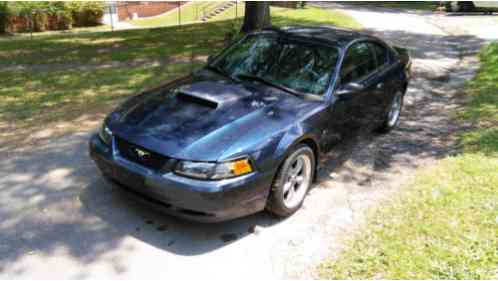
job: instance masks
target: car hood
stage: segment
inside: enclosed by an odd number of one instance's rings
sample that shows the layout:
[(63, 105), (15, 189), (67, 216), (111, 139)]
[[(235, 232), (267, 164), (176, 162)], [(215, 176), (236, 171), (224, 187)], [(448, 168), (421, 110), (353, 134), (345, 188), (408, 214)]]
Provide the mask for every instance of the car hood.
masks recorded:
[[(116, 135), (140, 146), (173, 158), (202, 161), (217, 161), (234, 144), (240, 142), (240, 138), (245, 138), (244, 143), (257, 142), (263, 137), (277, 132), (293, 123), (300, 111), (314, 103), (262, 84), (238, 82), (222, 78), (205, 70), (198, 74), (187, 78), (128, 101), (117, 111), (111, 114), (109, 125), (111, 129)], [(256, 132), (248, 135), (247, 132)], [(245, 152), (234, 150), (238, 153)]]

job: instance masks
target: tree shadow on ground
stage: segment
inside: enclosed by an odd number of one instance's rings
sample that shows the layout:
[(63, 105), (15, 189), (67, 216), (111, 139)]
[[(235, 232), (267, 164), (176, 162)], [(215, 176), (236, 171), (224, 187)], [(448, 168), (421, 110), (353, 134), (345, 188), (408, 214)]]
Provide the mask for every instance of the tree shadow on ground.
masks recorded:
[[(118, 61), (143, 60), (169, 57), (188, 56), (192, 53), (199, 54), (209, 54), (214, 49), (222, 47), (225, 33), (231, 30), (235, 21), (225, 21), (191, 24), (179, 26), (118, 31), (114, 32), (103, 32), (76, 34), (51, 35), (36, 37), (32, 40), (28, 38), (11, 38), (2, 40), (2, 45), (0, 49), (0, 58), (5, 58), (0, 66), (18, 64), (42, 64), (65, 63), (80, 64), (113, 62)], [(19, 44), (24, 47), (19, 49)]]
[[(81, 199), (86, 208), (95, 215), (122, 232), (154, 246), (179, 255), (189, 256), (205, 254), (243, 238), (253, 233), (255, 227), (269, 227), (282, 221), (263, 212), (226, 222), (208, 224), (188, 221), (167, 214), (159, 208), (154, 208), (138, 199), (136, 194), (129, 192), (121, 187), (103, 180), (99, 179), (90, 184), (81, 195)], [(95, 202), (94, 198), (104, 195), (109, 197), (105, 206)], [(119, 213), (111, 211), (116, 209), (123, 210)], [(137, 226), (129, 223), (141, 223)]]
[(482, 12), (476, 11), (478, 12), (468, 12), (450, 13), (446, 13), (445, 16), (452, 17), (469, 17), (467, 16), (474, 17), (485, 17), (487, 18), (493, 16), (497, 17), (496, 16), (498, 12), (496, 12), (496, 11), (491, 14), (485, 14), (487, 13), (480, 11)]

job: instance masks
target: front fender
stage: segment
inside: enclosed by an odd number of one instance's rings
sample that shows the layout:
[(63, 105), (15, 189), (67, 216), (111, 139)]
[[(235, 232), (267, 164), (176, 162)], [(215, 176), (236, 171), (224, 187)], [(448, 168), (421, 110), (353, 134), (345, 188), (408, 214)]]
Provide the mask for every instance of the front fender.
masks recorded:
[(287, 156), (296, 145), (304, 141), (311, 141), (317, 145), (313, 148), (319, 151), (317, 136), (311, 131), (307, 130), (300, 125), (295, 125), (290, 128), (274, 135), (273, 137), (269, 138), (261, 148), (250, 154), (259, 169), (266, 171), (271, 171), (275, 173)]
[(226, 150), (221, 159), (229, 159), (243, 155), (250, 155), (258, 169), (266, 171), (276, 171), (289, 152), (292, 147), (304, 140), (311, 140), (316, 145), (315, 150), (320, 151), (319, 146), (319, 138), (323, 121), (323, 116), (316, 112), (322, 109), (317, 107), (313, 109), (303, 112), (293, 113), (292, 117), (301, 116), (300, 120), (289, 120), (292, 116), (278, 117), (274, 117), (262, 121), (254, 122), (254, 126), (248, 126), (249, 130), (241, 131), (241, 136), (237, 142), (232, 144), (230, 148)]
[(294, 126), (282, 137), (275, 150), (273, 162), (274, 160), (277, 164), (278, 168), (290, 152), (292, 152), (292, 148), (305, 141), (312, 141), (316, 146), (311, 148), (317, 151), (315, 156), (318, 160), (320, 150), (318, 138), (318, 131), (315, 132), (314, 130), (308, 129), (301, 125)]

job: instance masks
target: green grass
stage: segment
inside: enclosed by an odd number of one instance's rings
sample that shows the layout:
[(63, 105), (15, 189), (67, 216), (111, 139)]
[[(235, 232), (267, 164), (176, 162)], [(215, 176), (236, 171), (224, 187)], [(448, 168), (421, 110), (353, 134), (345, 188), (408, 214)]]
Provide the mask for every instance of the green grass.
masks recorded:
[(420, 172), (417, 176), (417, 180), (404, 196), (389, 206), (385, 206), (374, 214), (363, 234), (359, 236), (352, 242), (347, 250), (335, 260), (325, 262), (320, 268), (320, 277), (329, 279), (490, 279), (497, 278), (498, 250), (498, 204), (498, 160), (481, 154), (467, 154), (462, 156), (446, 159), (433, 169)]
[[(360, 26), (354, 19), (342, 13), (332, 11), (309, 7), (305, 9), (290, 9), (275, 7), (271, 7), (271, 11), (274, 25), (284, 25), (296, 23), (303, 24), (330, 24), (353, 28), (359, 28)], [(199, 21), (202, 18), (203, 10), (208, 11), (206, 14), (222, 4), (222, 2), (195, 2), (182, 8), (181, 17), (183, 23), (191, 23)], [(172, 26), (178, 24), (178, 13), (174, 12), (161, 17), (150, 18), (146, 19), (139, 19), (130, 21), (132, 24), (143, 27), (149, 27)], [(245, 8), (244, 2), (237, 5), (237, 14), (235, 5), (221, 13), (211, 18), (209, 21), (214, 21), (233, 20), (237, 17), (240, 18), (244, 16)]]
[(16, 126), (44, 124), (55, 121), (64, 120), (70, 120), (79, 116), (89, 110), (99, 107), (104, 108), (113, 103), (148, 87), (159, 85), (165, 81), (180, 77), (190, 70), (191, 66), (187, 64), (182, 65), (137, 67), (112, 69), (99, 69), (92, 71), (67, 70), (63, 71), (32, 72), (24, 71), (0, 72), (4, 80), (0, 93), (2, 100), (0, 107), (0, 118), (4, 120), (17, 121)]
[[(0, 100), (0, 137), (3, 136), (2, 128), (7, 124), (20, 128), (51, 126), (52, 122), (70, 121), (92, 109), (112, 106), (124, 98), (142, 90), (186, 74), (193, 68), (189, 65), (177, 65), (145, 67), (144, 63), (164, 62), (168, 59), (187, 59), (192, 56), (203, 57), (217, 52), (223, 47), (225, 34), (234, 29), (240, 29), (241, 20), (226, 20), (220, 19), (211, 22), (167, 27), (109, 32), (82, 33), (39, 35), (32, 39), (22, 36), (0, 38)], [(302, 10), (272, 9), (272, 19), (277, 25), (296, 24), (332, 24), (348, 27), (360, 26), (350, 18), (339, 13), (324, 11), (313, 8)], [(24, 68), (5, 70), (5, 67), (19, 67)], [(60, 70), (62, 65), (66, 70)], [(90, 67), (85, 70), (80, 67)]]
[(482, 66), (478, 74), (466, 87), (470, 100), (461, 116), (464, 121), (474, 121), (477, 127), (474, 131), (460, 134), (465, 149), (460, 155), (444, 159), (436, 166), (419, 171), (415, 181), (391, 203), (373, 211), (367, 225), (361, 232), (348, 242), (346, 249), (337, 259), (325, 261), (319, 268), (320, 277), (337, 279), (498, 279), (498, 273), (498, 112), (498, 42), (484, 49), (481, 53)]
[(205, 54), (219, 45), (224, 33), (231, 28), (229, 22), (221, 22), (217, 23), (195, 24), (167, 28), (134, 30), (67, 35), (39, 36), (33, 39), (23, 38), (1, 41), (0, 48), (0, 66), (24, 64), (86, 64), (90, 63), (99, 64), (114, 62), (127, 62), (131, 60), (145, 60), (165, 58), (165, 57), (186, 55), (196, 51)]
[[(101, 32), (112, 31), (112, 27), (110, 25), (102, 24), (101, 25), (88, 27), (74, 27), (69, 30), (50, 30), (42, 32), (32, 32), (34, 33), (27, 32), (23, 32), (15, 33), (13, 36), (20, 38), (28, 38), (40, 36), (65, 35), (72, 35), (77, 34), (88, 33)], [(2, 39), (0, 35), (0, 43)]]
[(180, 9), (180, 14), (175, 10), (165, 15), (156, 17), (140, 19), (132, 20), (128, 22), (132, 24), (141, 27), (152, 27), (169, 26), (178, 25), (180, 19), (182, 24), (186, 24), (200, 21), (203, 16), (208, 14), (216, 9), (216, 7), (220, 6), (228, 2), (218, 1), (197, 1), (195, 2), (191, 2), (182, 6)]
[[(25, 70), (0, 71), (2, 82), (0, 89), (0, 123), (13, 123), (18, 127), (37, 126), (52, 121), (67, 120), (87, 110), (89, 104), (96, 105), (100, 102), (105, 103), (116, 101), (142, 90), (156, 85), (162, 81), (170, 80), (186, 74), (191, 70), (190, 65), (171, 65), (167, 71), (160, 67), (143, 67), (143, 62), (160, 62), (170, 58), (188, 58), (193, 54), (197, 56), (206, 56), (223, 47), (223, 35), (231, 28), (226, 21), (177, 27), (86, 34), (37, 37), (33, 40), (25, 39), (7, 40), (0, 45), (0, 63), (6, 66), (25, 65)], [(68, 70), (61, 71), (56, 69), (60, 65), (68, 67)], [(90, 69), (78, 70), (81, 66), (90, 66)], [(30, 65), (42, 67), (42, 69), (31, 69)], [(119, 67), (112, 67), (112, 63), (121, 63)], [(108, 63), (111, 67), (103, 68)], [(136, 62), (136, 66), (131, 63)]]
[(460, 113), (461, 118), (475, 123), (478, 129), (462, 135), (462, 140), (468, 152), (480, 152), (490, 156), (496, 156), (498, 149), (498, 43), (493, 43), (482, 50), (480, 54), (481, 66), (477, 76), (468, 84), (467, 91), (470, 97), (470, 101), (467, 105), (466, 110)]
[(477, 76), (473, 79), (469, 85), (468, 90), (471, 100), (466, 111), (462, 113), (462, 117), (466, 119), (479, 122), (482, 127), (489, 123), (494, 121), (495, 125), (498, 119), (498, 95), (497, 91), (498, 75), (498, 43), (490, 45), (480, 53), (480, 59), (483, 63), (479, 71)]
[(304, 9), (291, 9), (276, 7), (271, 7), (272, 20), (272, 24), (277, 26), (294, 25), (318, 25), (322, 24), (327, 25), (332, 25), (355, 29), (360, 29), (361, 25), (353, 18), (341, 12), (311, 7), (307, 7)]
[(243, 2), (239, 2), (238, 5), (235, 5), (229, 8), (222, 13), (219, 14), (215, 16), (210, 19), (211, 21), (222, 20), (228, 20), (237, 18), (241, 18), (244, 16), (245, 10), (245, 5)]

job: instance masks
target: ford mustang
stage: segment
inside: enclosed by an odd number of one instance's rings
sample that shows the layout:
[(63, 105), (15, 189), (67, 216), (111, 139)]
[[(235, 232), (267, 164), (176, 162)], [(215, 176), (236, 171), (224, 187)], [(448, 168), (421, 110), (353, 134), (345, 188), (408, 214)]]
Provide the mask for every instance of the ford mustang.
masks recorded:
[(90, 154), (103, 175), (145, 201), (171, 214), (188, 219), (206, 222), (215, 222), (237, 218), (264, 210), (281, 217), (289, 216), (299, 209), (314, 179), (320, 157), (343, 139), (348, 132), (364, 128), (375, 128), (378, 132), (389, 133), (398, 123), (410, 75), (410, 59), (405, 49), (392, 46), (375, 37), (354, 31), (324, 26), (295, 26), (282, 28), (269, 28), (246, 35), (208, 60), (205, 66), (192, 74), (129, 98), (106, 118), (99, 133), (92, 136), (89, 145)]

